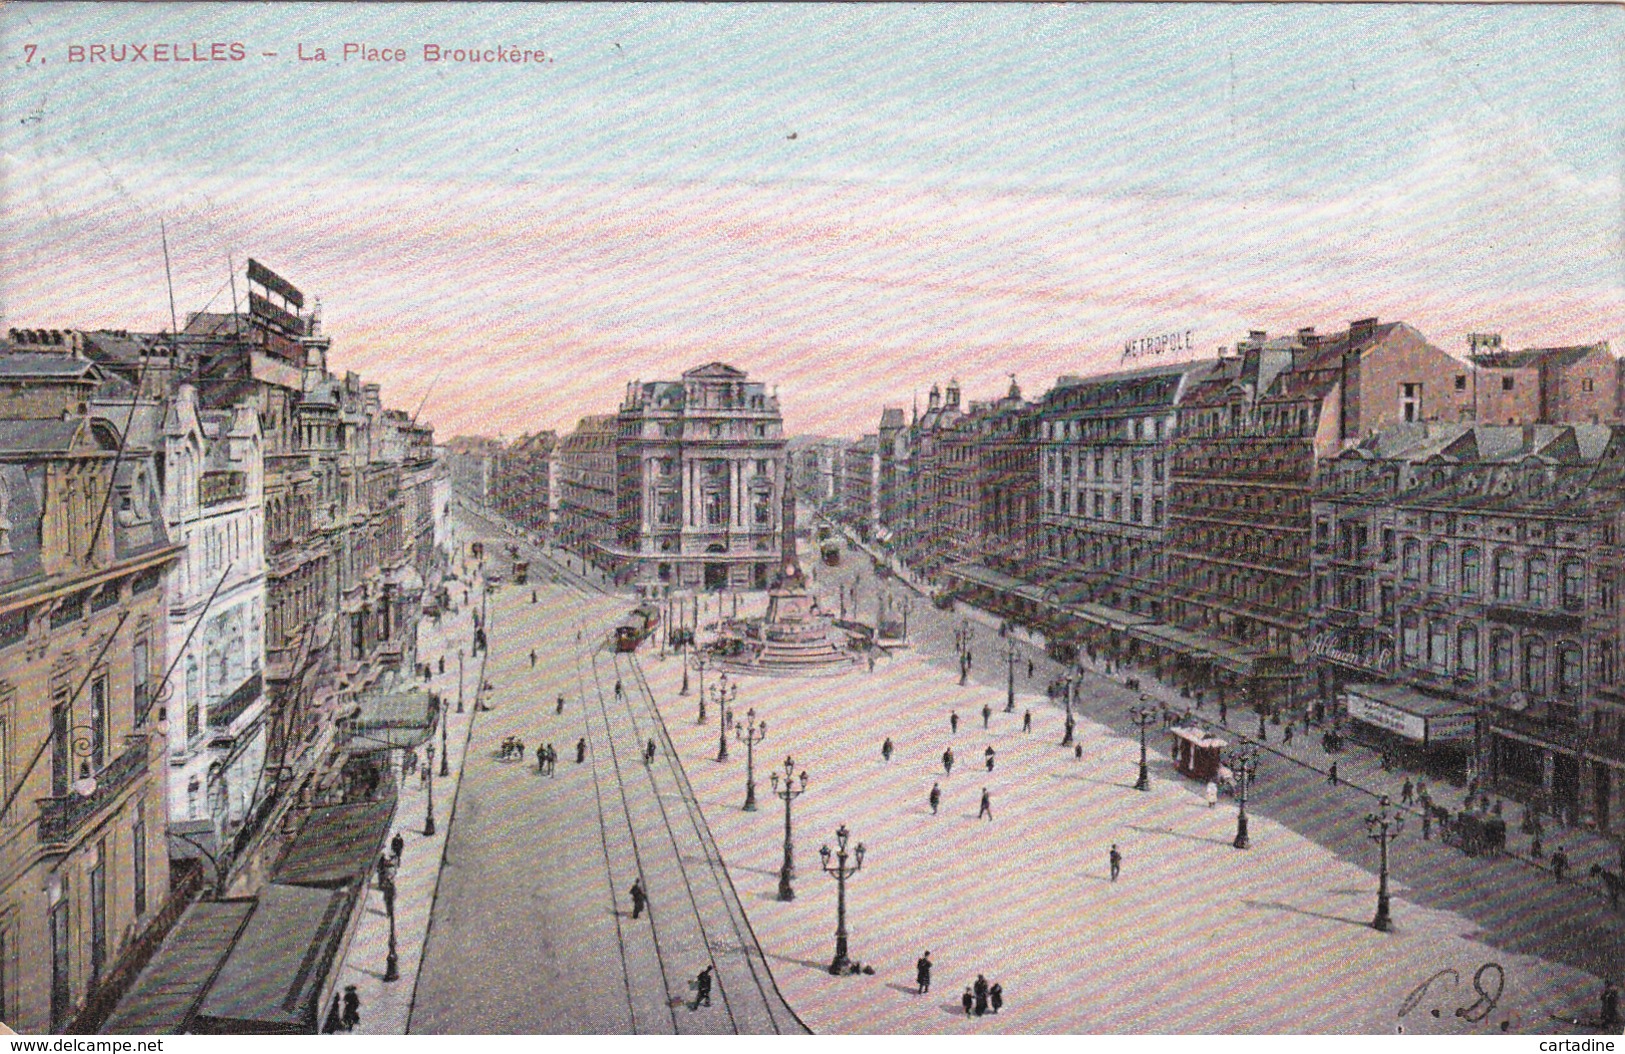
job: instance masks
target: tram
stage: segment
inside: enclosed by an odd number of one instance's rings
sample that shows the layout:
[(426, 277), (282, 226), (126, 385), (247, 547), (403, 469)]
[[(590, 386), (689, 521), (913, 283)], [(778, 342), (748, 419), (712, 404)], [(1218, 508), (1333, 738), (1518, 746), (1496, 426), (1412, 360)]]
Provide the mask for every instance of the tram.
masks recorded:
[(652, 604), (642, 604), (632, 610), (627, 619), (615, 628), (615, 647), (617, 652), (633, 652), (653, 633), (660, 621), (658, 609)]

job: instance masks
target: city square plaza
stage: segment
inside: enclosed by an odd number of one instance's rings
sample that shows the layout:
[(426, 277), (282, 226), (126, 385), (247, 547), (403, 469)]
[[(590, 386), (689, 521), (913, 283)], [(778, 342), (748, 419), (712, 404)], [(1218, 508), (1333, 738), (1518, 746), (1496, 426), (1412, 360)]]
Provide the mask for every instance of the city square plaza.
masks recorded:
[[(690, 694), (681, 695), (682, 661), (651, 638), (635, 656), (781, 993), (814, 1033), (1446, 1033), (1554, 1031), (1553, 1016), (1592, 1014), (1601, 980), (1576, 968), (1487, 944), (1475, 923), (1454, 912), (1424, 908), (1407, 897), (1407, 858), (1420, 839), (1414, 822), (1391, 846), (1394, 929), (1372, 930), (1378, 848), (1363, 837), (1368, 801), (1348, 800), (1346, 824), (1360, 830), (1358, 857), (1340, 855), (1270, 819), (1268, 803), (1251, 815), (1251, 848), (1235, 850), (1236, 802), (1207, 805), (1201, 784), (1179, 777), (1167, 761), (1165, 732), (1150, 731), (1151, 790), (1133, 790), (1140, 745), (1079, 714), (1075, 732), (1083, 757), (1061, 746), (1063, 712), (1044, 696), (1045, 662), (1031, 681), (1018, 661), (1015, 713), (1007, 713), (1003, 642), (983, 628), (976, 677), (960, 686), (951, 656), (906, 647), (839, 678), (733, 677), (737, 722), (753, 707), (768, 733), (754, 751), (757, 810), (744, 812), (746, 748), (730, 733), (728, 761), (718, 763), (717, 706), (698, 724), (700, 674), (690, 667)], [(831, 976), (837, 884), (821, 872), (819, 850), (843, 823), (867, 853), (847, 889), (851, 957), (875, 973)], [(807, 792), (794, 802), (795, 900), (782, 903), (775, 894), (783, 850), (783, 803), (770, 791), (769, 775), (789, 755), (809, 776)], [(502, 589), (492, 598), (493, 652), (527, 648), (525, 626), (541, 615), (525, 589)], [(575, 599), (571, 617), (603, 641), (630, 603), (624, 596)], [(967, 1019), (959, 998), (979, 973), (1003, 986), (1004, 1007), (998, 1015)], [(1137, 697), (1104, 677), (1088, 676), (1083, 691), (1098, 702), (1133, 705)], [(935, 964), (930, 995), (915, 995), (914, 961), (928, 949)], [(1499, 965), (1501, 991), (1488, 1012), (1474, 985), (1493, 990), (1497, 971), (1479, 972), (1485, 962)], [(1110, 881), (1107, 855), (1114, 842), (1123, 854), (1121, 877)], [(740, 595), (741, 616), (765, 607), (764, 593)], [(701, 638), (723, 599), (702, 599)], [(933, 816), (926, 800), (933, 781), (943, 788), (940, 815)], [(990, 794), (993, 820), (976, 818), (982, 788)], [(916, 633), (951, 617), (926, 610)], [(957, 759), (945, 776), (941, 754), (951, 746)], [(712, 693), (720, 677), (713, 666), (703, 678)], [(896, 746), (889, 763), (880, 751), (886, 737)], [(1418, 998), (1409, 999), (1423, 982), (1445, 970)], [(616, 664), (636, 691), (626, 656)], [(1034, 730), (1022, 732), (1022, 713), (1031, 709)], [(992, 773), (983, 762), (988, 745), (997, 753)], [(1266, 754), (1262, 766), (1286, 764)]]

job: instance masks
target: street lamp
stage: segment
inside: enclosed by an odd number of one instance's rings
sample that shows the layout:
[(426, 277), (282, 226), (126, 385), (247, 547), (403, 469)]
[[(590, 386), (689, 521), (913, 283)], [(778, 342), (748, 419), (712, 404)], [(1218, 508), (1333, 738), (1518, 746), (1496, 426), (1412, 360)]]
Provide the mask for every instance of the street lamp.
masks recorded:
[[(711, 698), (720, 711), (726, 711), (737, 695), (738, 687), (737, 683), (730, 683), (726, 671), (720, 675), (718, 683), (714, 684), (711, 689)], [(706, 721), (704, 705), (705, 693), (702, 688), (701, 695), (701, 709), (698, 723), (702, 724)]]
[(694, 666), (699, 671), (699, 710), (696, 724), (704, 724), (706, 720), (706, 689), (704, 683), (704, 671), (711, 661), (705, 653), (697, 651), (692, 661)]
[(835, 878), (838, 889), (838, 913), (835, 956), (828, 971), (833, 975), (853, 972), (853, 965), (848, 956), (848, 936), (846, 926), (846, 881), (861, 869), (865, 848), (860, 841), (854, 850), (855, 861), (849, 867), (847, 846), (850, 833), (843, 823), (836, 832), (837, 850), (835, 854), (837, 861), (835, 868), (830, 866), (831, 851), (827, 844), (820, 847), (821, 866), (824, 872)]
[(464, 650), (460, 648), (458, 656), (458, 688), (457, 713), (464, 713)]
[[(689, 665), (688, 655), (689, 651), (688, 643), (685, 637), (681, 645), (681, 655), (683, 660), (682, 675), (682, 681), (679, 696), (687, 696), (690, 690), (688, 673)], [(704, 723), (704, 701), (702, 695), (700, 707), (700, 723)]]
[(1246, 849), (1250, 846), (1246, 807), (1248, 790), (1256, 775), (1258, 746), (1244, 737), (1227, 758), (1237, 785), (1239, 804), (1236, 834), (1232, 844), (1236, 849)]
[(783, 784), (781, 788), (779, 774), (776, 770), (770, 774), (770, 783), (775, 794), (785, 801), (785, 822), (784, 855), (779, 875), (778, 900), (787, 902), (795, 899), (791, 881), (794, 875), (791, 806), (792, 801), (806, 791), (808, 776), (804, 770), (800, 774), (798, 787), (793, 779), (794, 767), (793, 757), (787, 756), (784, 763)]
[(427, 809), (423, 836), (428, 837), (435, 836), (436, 830), (433, 795), (435, 746), (431, 740), (426, 747), (428, 766), (426, 774), (427, 802)]
[(1015, 709), (1014, 680), (1014, 672), (1017, 659), (1015, 641), (1010, 639), (1007, 643), (1007, 703), (1005, 713), (1013, 713)]
[(399, 980), (397, 939), (395, 909), (396, 887), (391, 870), (391, 865), (387, 855), (381, 855), (379, 863), (379, 883), (384, 899), (389, 926), (388, 947), (385, 971), (382, 980), (391, 982)]
[(1398, 836), (1404, 826), (1405, 814), (1391, 812), (1389, 796), (1383, 795), (1380, 800), (1380, 813), (1368, 814), (1365, 819), (1369, 837), (1380, 844), (1379, 890), (1376, 914), (1371, 924), (1374, 929), (1385, 932), (1391, 930), (1390, 899), (1388, 884), (1388, 846), (1390, 839)]
[(745, 724), (741, 726), (736, 723), (734, 729), (736, 737), (747, 746), (747, 792), (742, 811), (756, 811), (756, 802), (753, 763), (753, 749), (755, 744), (765, 739), (766, 733), (766, 720), (757, 721), (753, 707), (747, 711)]
[(1063, 738), (1061, 742), (1062, 746), (1072, 745), (1074, 737), (1075, 721), (1072, 710), (1073, 678), (1069, 676), (1063, 679), (1063, 691), (1065, 710), (1065, 721)]
[(441, 749), (440, 776), (449, 776), (448, 762), (449, 752), (447, 745), (447, 721), (446, 716), (443, 712), (440, 716), (441, 736)]
[(1129, 710), (1130, 715), (1140, 732), (1140, 753), (1138, 778), (1133, 788), (1140, 791), (1149, 791), (1149, 775), (1147, 757), (1146, 730), (1156, 718), (1157, 710), (1148, 705), (1140, 705)]

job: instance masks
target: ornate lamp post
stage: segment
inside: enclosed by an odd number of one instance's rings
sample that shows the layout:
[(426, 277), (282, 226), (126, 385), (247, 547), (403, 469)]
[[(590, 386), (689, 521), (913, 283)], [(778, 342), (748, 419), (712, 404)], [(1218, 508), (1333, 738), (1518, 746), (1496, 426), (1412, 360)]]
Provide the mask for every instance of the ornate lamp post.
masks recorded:
[(747, 792), (742, 811), (755, 811), (757, 807), (755, 789), (753, 763), (753, 749), (755, 744), (764, 740), (766, 735), (766, 720), (757, 721), (753, 707), (747, 711), (745, 724), (741, 726), (736, 723), (734, 729), (736, 737), (747, 746)]
[(851, 972), (852, 963), (848, 955), (848, 936), (846, 928), (846, 881), (861, 869), (865, 850), (862, 842), (858, 843), (853, 854), (854, 862), (849, 866), (848, 862), (849, 854), (847, 848), (849, 833), (844, 823), (836, 831), (837, 849), (835, 854), (837, 862), (835, 868), (830, 866), (831, 849), (825, 844), (819, 850), (823, 871), (836, 879), (838, 892), (836, 943), (835, 955), (828, 972), (835, 975)]
[(1075, 721), (1072, 708), (1073, 678), (1069, 676), (1063, 679), (1063, 693), (1065, 709), (1065, 718), (1064, 733), (1061, 746), (1073, 745), (1075, 726)]
[(905, 594), (902, 599), (901, 608), (902, 630), (903, 638), (906, 640), (908, 636), (908, 619), (911, 609), (911, 599)]
[(1007, 643), (1007, 704), (1005, 708), (1005, 713), (1013, 713), (1015, 709), (1014, 682), (1014, 674), (1017, 657), (1017, 651), (1015, 641), (1010, 639)]
[(696, 649), (692, 662), (699, 675), (699, 714), (697, 722), (703, 724), (706, 720), (705, 704), (706, 692), (704, 681), (704, 671), (711, 662), (710, 658), (704, 653)]
[(1239, 806), (1236, 835), (1232, 845), (1239, 850), (1249, 848), (1248, 824), (1246, 809), (1248, 790), (1256, 775), (1258, 746), (1243, 736), (1236, 748), (1226, 757), (1237, 783)]
[(427, 809), (423, 833), (424, 837), (433, 837), (436, 832), (436, 825), (434, 813), (433, 787), (434, 783), (434, 760), (435, 746), (432, 741), (426, 747), (428, 766), (426, 774), (427, 802)]
[(1366, 815), (1365, 820), (1369, 837), (1380, 844), (1379, 890), (1376, 914), (1371, 924), (1374, 929), (1385, 932), (1391, 930), (1390, 897), (1388, 882), (1388, 842), (1403, 830), (1405, 814), (1390, 812), (1390, 799), (1385, 795), (1380, 798), (1380, 812)]
[[(738, 688), (737, 683), (729, 683), (726, 671), (720, 675), (719, 682), (711, 687), (711, 698), (721, 712), (725, 712), (736, 696)], [(698, 723), (705, 723), (704, 703), (705, 693), (702, 687), (701, 696), (701, 711)]]
[(397, 939), (395, 909), (396, 887), (393, 877), (391, 864), (387, 856), (381, 856), (379, 864), (379, 883), (384, 899), (389, 926), (388, 947), (385, 972), (382, 979), (387, 983), (399, 980)]
[(1140, 756), (1138, 774), (1134, 789), (1141, 791), (1149, 791), (1149, 775), (1147, 757), (1146, 732), (1157, 716), (1156, 709), (1148, 705), (1140, 705), (1129, 710), (1130, 715), (1140, 732)]
[(784, 854), (779, 876), (778, 899), (787, 902), (795, 899), (791, 881), (794, 876), (791, 803), (806, 790), (809, 775), (804, 771), (800, 772), (798, 787), (793, 777), (794, 763), (791, 757), (787, 756), (784, 763), (783, 783), (781, 788), (779, 774), (776, 770), (770, 774), (770, 783), (774, 793), (785, 802), (785, 821)]
[[(681, 655), (683, 660), (682, 675), (682, 681), (679, 696), (688, 696), (690, 689), (688, 671), (689, 667), (688, 648), (686, 639), (681, 646)], [(700, 714), (699, 723), (703, 723), (705, 719), (704, 712), (704, 701), (702, 696), (700, 704)]]
[(464, 713), (464, 650), (460, 648), (458, 655), (458, 686), (457, 713)]
[(442, 713), (439, 720), (441, 731), (440, 770), (439, 775), (443, 777), (449, 776), (448, 760), (449, 752), (447, 745), (447, 723), (446, 715)]

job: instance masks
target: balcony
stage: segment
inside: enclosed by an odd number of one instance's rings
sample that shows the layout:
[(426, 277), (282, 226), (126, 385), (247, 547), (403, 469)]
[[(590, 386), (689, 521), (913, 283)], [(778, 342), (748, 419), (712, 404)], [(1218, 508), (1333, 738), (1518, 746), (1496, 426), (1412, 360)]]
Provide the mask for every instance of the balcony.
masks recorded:
[(226, 728), (262, 695), (263, 677), (261, 673), (255, 673), (241, 684), (232, 694), (216, 705), (210, 707), (208, 715), (208, 724), (211, 729)]
[(75, 832), (102, 809), (116, 799), (147, 767), (147, 742), (142, 739), (96, 773), (97, 787), (89, 797), (71, 793), (64, 796), (38, 799), (40, 810), (38, 829), (41, 845), (66, 844)]

